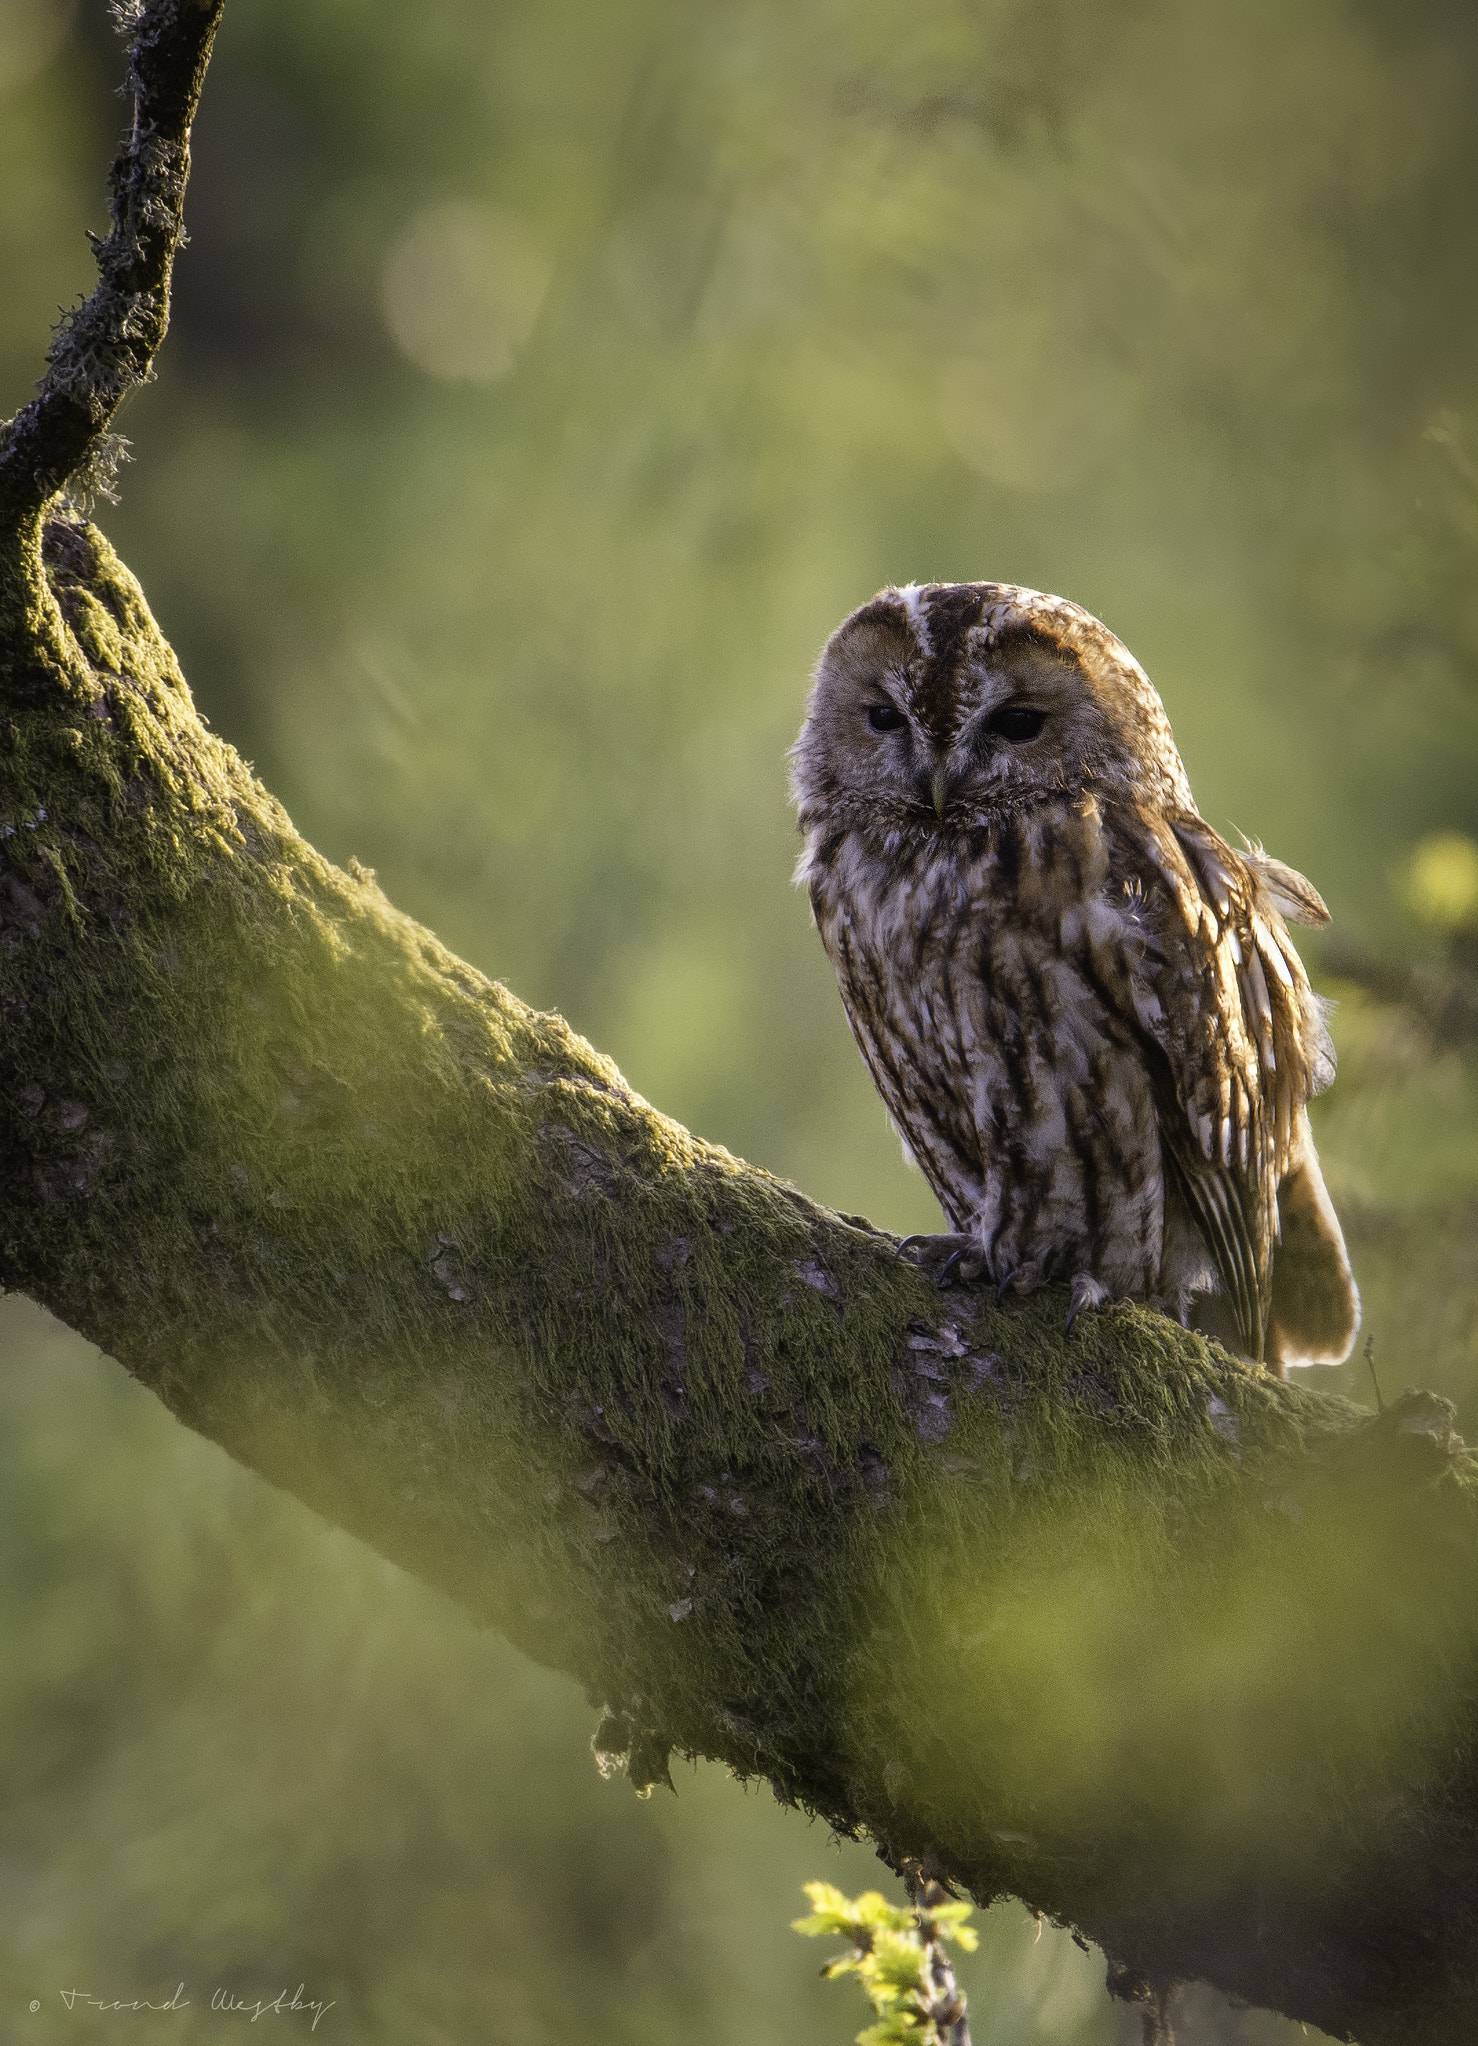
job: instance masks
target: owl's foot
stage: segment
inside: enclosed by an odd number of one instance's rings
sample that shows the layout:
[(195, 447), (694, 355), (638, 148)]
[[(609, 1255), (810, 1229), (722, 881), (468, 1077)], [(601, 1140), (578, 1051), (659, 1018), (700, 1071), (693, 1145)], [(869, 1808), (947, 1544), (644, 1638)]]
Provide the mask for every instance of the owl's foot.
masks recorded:
[(1070, 1331), (1078, 1315), (1085, 1310), (1101, 1305), (1111, 1297), (1108, 1288), (1091, 1273), (1079, 1272), (1073, 1279), (1066, 1328)]
[(967, 1234), (943, 1233), (935, 1235), (913, 1235), (898, 1244), (898, 1256), (907, 1256), (934, 1279), (936, 1286), (945, 1288), (956, 1282), (968, 1283), (987, 1275), (988, 1269), (981, 1245), (975, 1237)]

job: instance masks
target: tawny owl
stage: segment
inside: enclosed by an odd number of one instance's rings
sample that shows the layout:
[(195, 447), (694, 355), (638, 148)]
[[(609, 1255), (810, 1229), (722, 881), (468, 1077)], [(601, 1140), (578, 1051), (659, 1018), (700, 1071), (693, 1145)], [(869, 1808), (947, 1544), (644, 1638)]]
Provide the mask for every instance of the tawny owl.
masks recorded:
[(1358, 1329), (1359, 1298), (1312, 1140), (1306, 1102), (1334, 1078), (1333, 1045), (1284, 921), (1325, 923), (1324, 902), (1304, 878), (1257, 848), (1236, 852), (1198, 814), (1159, 694), (1119, 639), (1074, 603), (1014, 586), (987, 583), (888, 588), (842, 623), (824, 649), (792, 764), (805, 849), (799, 868), (859, 1046), (894, 1122), (957, 1232), (925, 1246), (936, 1271), (990, 1275), (1002, 1293), (1057, 1281), (1072, 1286), (1073, 1311), (1113, 1296), (1153, 1300), (1270, 1366), (1343, 1360)]

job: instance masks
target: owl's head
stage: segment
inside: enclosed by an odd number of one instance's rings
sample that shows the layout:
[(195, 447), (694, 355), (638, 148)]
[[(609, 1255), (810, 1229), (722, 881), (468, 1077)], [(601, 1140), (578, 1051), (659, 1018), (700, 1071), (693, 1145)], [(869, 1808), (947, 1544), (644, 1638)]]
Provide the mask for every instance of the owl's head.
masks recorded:
[(1191, 794), (1160, 697), (1132, 655), (1108, 629), (1071, 601), (1010, 585), (976, 583), (886, 588), (837, 627), (821, 655), (802, 731), (792, 754), (792, 784), (802, 827), (916, 832), (966, 830), (1040, 798), (1088, 790), (1134, 797), (1158, 808), (1193, 809)]

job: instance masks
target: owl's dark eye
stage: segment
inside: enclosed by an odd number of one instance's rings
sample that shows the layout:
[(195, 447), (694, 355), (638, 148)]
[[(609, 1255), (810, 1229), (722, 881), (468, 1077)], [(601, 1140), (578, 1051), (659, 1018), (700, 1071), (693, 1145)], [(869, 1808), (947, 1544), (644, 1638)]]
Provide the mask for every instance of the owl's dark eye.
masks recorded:
[(867, 712), (867, 717), (870, 728), (879, 734), (894, 731), (904, 727), (906, 720), (902, 713), (890, 705), (872, 705)]
[(997, 710), (986, 723), (985, 729), (992, 734), (1013, 743), (1028, 741), (1040, 733), (1045, 722), (1045, 712), (1009, 705)]

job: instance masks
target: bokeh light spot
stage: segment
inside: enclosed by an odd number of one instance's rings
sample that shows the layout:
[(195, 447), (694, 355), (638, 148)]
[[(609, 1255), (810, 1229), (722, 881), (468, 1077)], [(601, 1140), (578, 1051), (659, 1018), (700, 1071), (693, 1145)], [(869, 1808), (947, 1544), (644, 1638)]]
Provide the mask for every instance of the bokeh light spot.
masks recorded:
[(517, 216), (499, 208), (454, 200), (428, 207), (412, 217), (391, 246), (381, 276), (380, 304), (387, 329), (400, 352), (420, 369), (443, 381), (489, 383), (507, 374), (532, 332), (552, 279), (553, 265), (532, 229)]
[(1407, 896), (1418, 918), (1427, 926), (1446, 932), (1478, 927), (1478, 842), (1456, 831), (1430, 835), (1417, 846), (1410, 861)]

